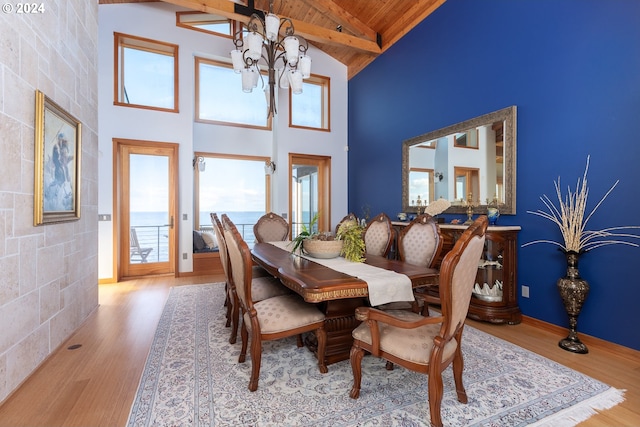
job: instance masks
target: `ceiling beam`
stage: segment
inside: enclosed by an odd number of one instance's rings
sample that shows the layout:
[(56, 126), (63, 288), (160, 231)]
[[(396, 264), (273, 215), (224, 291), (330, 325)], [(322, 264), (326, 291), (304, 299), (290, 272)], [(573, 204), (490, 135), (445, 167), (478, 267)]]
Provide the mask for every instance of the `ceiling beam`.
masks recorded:
[(360, 34), (370, 40), (375, 41), (377, 40), (377, 32), (369, 27), (359, 19), (338, 5), (332, 0), (304, 0), (308, 5), (314, 8), (324, 15), (334, 17), (343, 28), (346, 29), (355, 34)]
[[(345, 46), (368, 53), (380, 54), (382, 50), (374, 41), (368, 40), (303, 22), (291, 19), (297, 34), (310, 41), (332, 45), (341, 46)], [(249, 21), (249, 17), (234, 12), (234, 3), (227, 0), (161, 0), (164, 2), (188, 8), (193, 10), (220, 15), (235, 20), (246, 23)]]

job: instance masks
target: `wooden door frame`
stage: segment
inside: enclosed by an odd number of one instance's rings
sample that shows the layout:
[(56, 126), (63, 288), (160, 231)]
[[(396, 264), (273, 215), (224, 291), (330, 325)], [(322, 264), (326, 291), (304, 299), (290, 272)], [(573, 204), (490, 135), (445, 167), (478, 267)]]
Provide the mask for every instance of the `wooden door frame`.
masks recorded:
[[(475, 168), (459, 166), (454, 166), (454, 197), (457, 201), (461, 199), (467, 202), (469, 193), (473, 194), (477, 198), (472, 202), (480, 202), (480, 191), (479, 178), (480, 170), (479, 168)], [(457, 176), (464, 175), (467, 186), (466, 194), (461, 197), (458, 197), (456, 185)]]
[[(116, 281), (139, 276), (123, 275), (123, 256), (121, 250), (129, 240), (129, 230), (123, 230), (124, 223), (121, 217), (122, 201), (122, 195), (120, 178), (122, 174), (122, 160), (120, 155), (123, 147), (136, 147), (144, 149), (157, 149), (170, 152), (169, 173), (169, 190), (174, 192), (169, 197), (169, 213), (173, 218), (173, 230), (169, 238), (171, 243), (168, 262), (170, 271), (155, 271), (151, 270), (143, 276), (172, 275), (176, 278), (179, 267), (177, 254), (179, 242), (178, 199), (179, 188), (178, 184), (179, 144), (175, 143), (161, 142), (120, 138), (113, 138), (113, 243), (114, 276)], [(123, 238), (119, 239), (122, 234)]]
[[(428, 177), (428, 181), (429, 201), (423, 201), (423, 203), (432, 203), (435, 199), (435, 170), (431, 168), (425, 168), (411, 167), (409, 169), (409, 173), (414, 172), (427, 173)], [(413, 201), (410, 202), (413, 204)]]
[[(331, 222), (331, 156), (314, 155), (295, 153), (289, 153), (289, 177), (293, 177), (293, 164), (298, 163), (314, 165), (318, 167), (318, 182), (319, 186), (318, 195), (319, 209), (318, 226), (318, 230), (325, 231), (332, 231)], [(289, 195), (288, 200), (289, 210), (288, 214), (290, 219), (289, 224), (291, 237), (294, 238), (292, 224), (292, 192), (291, 179), (289, 179)]]

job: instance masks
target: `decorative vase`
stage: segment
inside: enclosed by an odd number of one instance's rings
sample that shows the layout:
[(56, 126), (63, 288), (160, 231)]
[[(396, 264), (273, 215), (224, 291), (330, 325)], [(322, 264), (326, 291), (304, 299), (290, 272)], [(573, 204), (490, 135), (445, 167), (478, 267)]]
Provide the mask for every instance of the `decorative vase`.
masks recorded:
[(487, 213), (489, 224), (490, 225), (495, 225), (497, 222), (497, 220), (500, 215), (499, 209), (496, 207), (488, 207), (487, 209)]
[(580, 253), (572, 251), (565, 252), (567, 263), (567, 272), (565, 277), (561, 278), (557, 281), (557, 286), (569, 318), (569, 334), (566, 338), (561, 340), (558, 345), (565, 350), (577, 353), (584, 354), (588, 353), (588, 349), (585, 344), (580, 341), (577, 332), (577, 320), (590, 289), (589, 284), (584, 279), (580, 278), (578, 270), (578, 261)]

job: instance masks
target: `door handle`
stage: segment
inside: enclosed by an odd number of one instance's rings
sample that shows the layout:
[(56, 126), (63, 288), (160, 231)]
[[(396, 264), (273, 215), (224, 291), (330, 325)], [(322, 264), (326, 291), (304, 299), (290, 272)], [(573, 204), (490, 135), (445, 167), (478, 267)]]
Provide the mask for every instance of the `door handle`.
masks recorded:
[(172, 216), (170, 216), (170, 220), (169, 227), (172, 229), (174, 226), (174, 217)]

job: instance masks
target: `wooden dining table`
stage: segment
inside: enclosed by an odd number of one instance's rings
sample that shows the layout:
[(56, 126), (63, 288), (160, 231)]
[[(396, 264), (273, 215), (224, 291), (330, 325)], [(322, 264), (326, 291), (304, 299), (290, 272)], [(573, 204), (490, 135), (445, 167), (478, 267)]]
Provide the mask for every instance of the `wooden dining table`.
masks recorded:
[[(355, 319), (355, 308), (370, 305), (368, 299), (368, 286), (365, 281), (320, 264), (307, 257), (303, 257), (269, 243), (256, 243), (252, 250), (253, 260), (275, 277), (279, 278), (283, 284), (298, 294), (308, 303), (316, 303), (325, 315), (325, 329), (327, 333), (327, 344), (325, 363), (329, 364), (348, 359), (352, 343), (352, 332), (360, 322)], [(410, 264), (398, 260), (372, 255), (366, 255), (365, 264), (407, 275), (414, 289), (438, 284), (439, 270)], [(310, 348), (315, 351), (315, 336), (305, 341)]]

